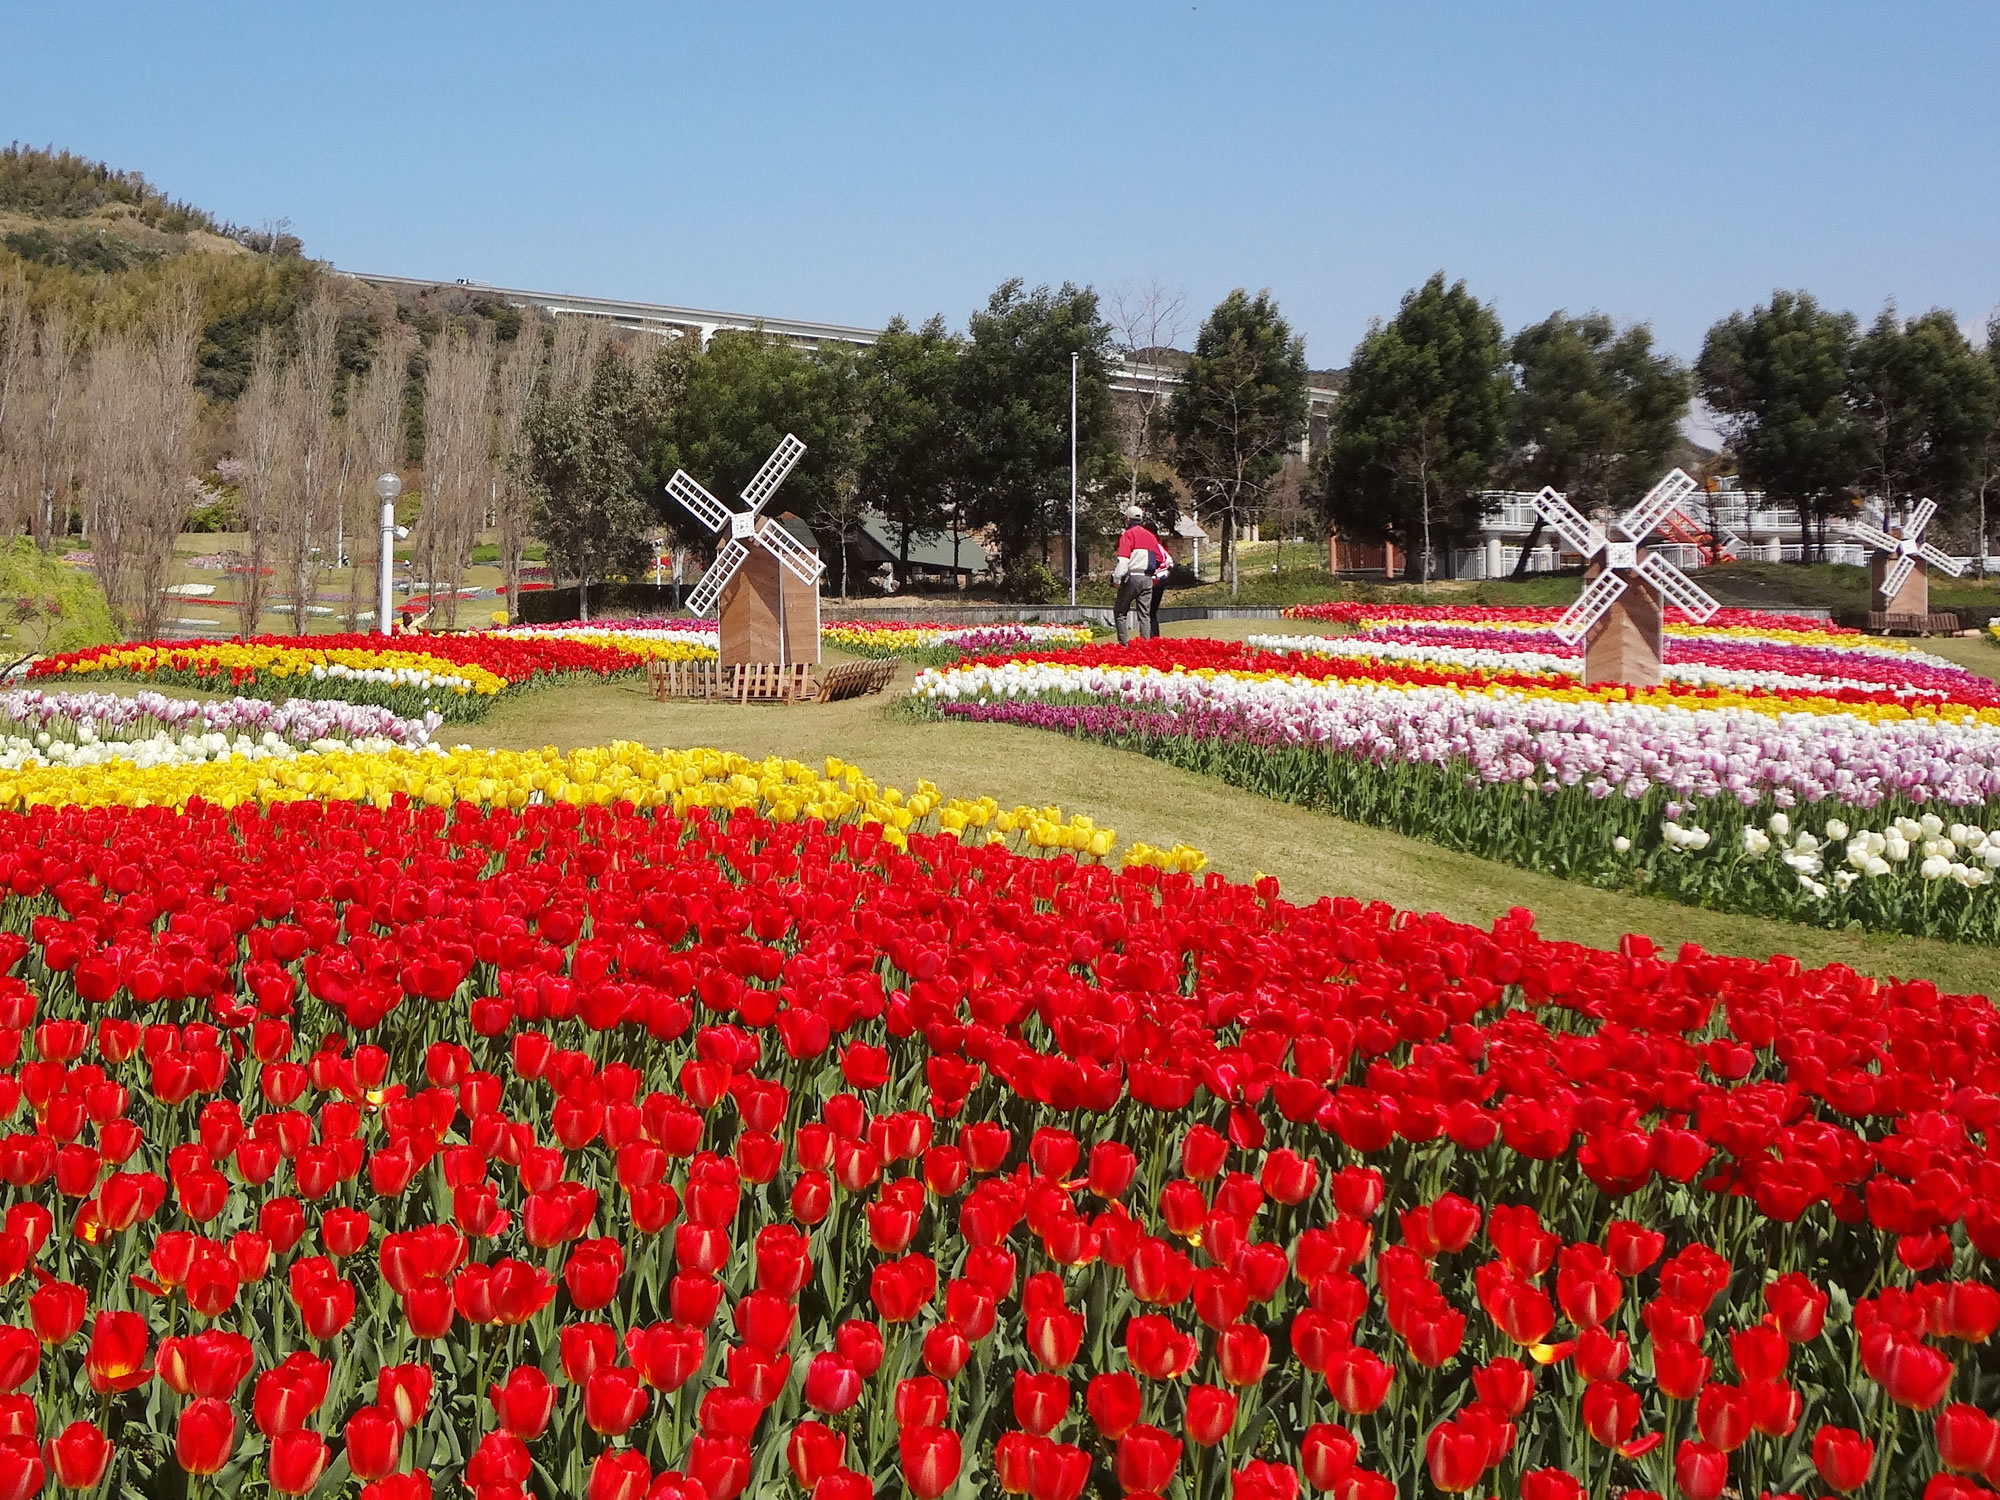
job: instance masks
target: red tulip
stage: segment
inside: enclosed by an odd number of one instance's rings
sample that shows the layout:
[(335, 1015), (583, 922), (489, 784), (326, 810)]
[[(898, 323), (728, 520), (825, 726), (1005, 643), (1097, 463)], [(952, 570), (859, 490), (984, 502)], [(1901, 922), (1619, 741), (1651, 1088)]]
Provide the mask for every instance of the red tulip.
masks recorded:
[(818, 1422), (806, 1421), (795, 1426), (787, 1442), (787, 1459), (800, 1485), (810, 1490), (821, 1477), (844, 1469), (847, 1441), (843, 1434)]
[(513, 1368), (504, 1383), (493, 1384), (489, 1389), (489, 1398), (494, 1410), (496, 1420), (503, 1429), (527, 1441), (539, 1438), (547, 1429), (555, 1408), (557, 1393), (554, 1386), (538, 1367), (523, 1365)]
[(807, 1237), (794, 1226), (773, 1223), (760, 1230), (755, 1241), (756, 1276), (758, 1289), (786, 1298), (795, 1298), (813, 1273)]
[(1665, 1235), (1627, 1220), (1616, 1220), (1607, 1227), (1605, 1250), (1618, 1275), (1628, 1278), (1635, 1278), (1656, 1262), (1665, 1250)]
[(1358, 1451), (1358, 1442), (1346, 1429), (1335, 1424), (1319, 1423), (1306, 1429), (1300, 1445), (1300, 1467), (1307, 1482), (1317, 1489), (1328, 1491), (1339, 1489), (1353, 1470)]
[(92, 1490), (102, 1481), (114, 1452), (113, 1444), (96, 1425), (88, 1421), (79, 1420), (71, 1423), (59, 1434), (48, 1441), (46, 1448), (47, 1463), (61, 1489)]
[(1629, 1440), (1636, 1429), (1641, 1415), (1639, 1398), (1636, 1392), (1622, 1382), (1597, 1380), (1585, 1387), (1581, 1410), (1584, 1428), (1596, 1442), (1608, 1448), (1621, 1449)]
[(1425, 1463), (1433, 1483), (1440, 1491), (1449, 1494), (1465, 1493), (1476, 1485), (1489, 1464), (1490, 1442), (1487, 1433), (1476, 1427), (1457, 1421), (1447, 1421), (1434, 1428), (1427, 1437), (1425, 1447)]
[(1261, 1187), (1276, 1202), (1292, 1205), (1302, 1202), (1317, 1189), (1318, 1165), (1288, 1148), (1280, 1147), (1267, 1155), (1260, 1178)]
[(1091, 1458), (1080, 1448), (1043, 1439), (1031, 1442), (1026, 1455), (1027, 1492), (1031, 1500), (1078, 1500), (1090, 1474)]
[(1542, 1468), (1521, 1475), (1520, 1490), (1522, 1500), (1583, 1500), (1588, 1492), (1583, 1484), (1567, 1471), (1553, 1468)]
[(1682, 1340), (1655, 1340), (1653, 1348), (1654, 1377), (1661, 1391), (1671, 1399), (1682, 1401), (1693, 1400), (1707, 1380), (1713, 1363), (1701, 1353), (1697, 1345)]
[(282, 1434), (272, 1439), (266, 1458), (268, 1482), (272, 1490), (280, 1494), (303, 1495), (312, 1490), (325, 1470), (329, 1456), (327, 1443), (317, 1432), (304, 1430)]
[(1844, 1494), (1859, 1489), (1868, 1479), (1873, 1468), (1874, 1443), (1851, 1429), (1825, 1426), (1815, 1434), (1812, 1449), (1813, 1462), (1823, 1481), (1831, 1489)]
[(1385, 1401), (1395, 1371), (1369, 1350), (1362, 1349), (1346, 1349), (1334, 1356), (1325, 1373), (1332, 1397), (1343, 1410), (1354, 1415), (1369, 1415)]
[(382, 1478), (395, 1471), (400, 1461), (403, 1426), (392, 1409), (379, 1405), (360, 1408), (346, 1423), (343, 1432), (347, 1462), (350, 1470), (357, 1479), (366, 1482)]
[(302, 1351), (291, 1355), (277, 1366), (260, 1374), (253, 1391), (253, 1418), (261, 1432), (271, 1437), (302, 1428), (307, 1420), (318, 1411), (327, 1394), (331, 1372), (328, 1361)]
[(41, 1493), (46, 1483), (47, 1471), (41, 1450), (31, 1437), (17, 1436), (0, 1439), (0, 1496), (7, 1500), (30, 1500)]
[(1718, 1500), (1728, 1482), (1728, 1461), (1726, 1455), (1707, 1443), (1684, 1439), (1675, 1452), (1674, 1471), (1676, 1482), (1686, 1500)]
[(1113, 1470), (1121, 1488), (1127, 1495), (1161, 1493), (1173, 1482), (1184, 1446), (1179, 1439), (1155, 1427), (1134, 1425), (1118, 1439)]
[(1221, 1442), (1234, 1427), (1238, 1403), (1234, 1393), (1224, 1388), (1210, 1385), (1194, 1385), (1188, 1390), (1186, 1408), (1186, 1428), (1189, 1438), (1199, 1446), (1212, 1447)]
[(1955, 1370), (1952, 1362), (1930, 1347), (1877, 1324), (1861, 1336), (1861, 1362), (1868, 1375), (1882, 1385), (1892, 1402), (1916, 1410), (1928, 1410), (1940, 1404), (1948, 1393)]
[(631, 1449), (604, 1451), (594, 1460), (588, 1481), (587, 1500), (644, 1500), (652, 1483), (652, 1475), (649, 1463), (643, 1454)]
[(1772, 1437), (1790, 1436), (1803, 1412), (1803, 1402), (1798, 1392), (1783, 1380), (1752, 1381), (1743, 1387), (1750, 1414), (1750, 1425), (1755, 1432)]
[[(1131, 1319), (1126, 1328), (1126, 1352), (1131, 1363), (1141, 1374), (1158, 1381), (1172, 1380), (1185, 1373), (1192, 1365), (1197, 1351), (1193, 1338), (1180, 1330), (1168, 1319), (1158, 1314), (1144, 1314)], [(1080, 1337), (1082, 1319), (1078, 1314), (1075, 1320)]]
[(1764, 1287), (1766, 1302), (1779, 1330), (1787, 1342), (1795, 1345), (1809, 1343), (1818, 1338), (1822, 1329), (1829, 1299), (1826, 1293), (1815, 1287), (1800, 1273), (1790, 1271)]
[(376, 1374), (376, 1403), (388, 1412), (406, 1429), (415, 1427), (427, 1411), (434, 1388), (434, 1373), (428, 1364), (406, 1364), (381, 1368)]
[(576, 1245), (564, 1267), (562, 1278), (574, 1305), (582, 1311), (593, 1312), (609, 1305), (616, 1295), (624, 1266), (623, 1250), (617, 1239), (601, 1238), (581, 1241)]
[(957, 1480), (961, 1466), (961, 1447), (959, 1435), (953, 1430), (927, 1425), (904, 1428), (899, 1437), (899, 1453), (904, 1481), (918, 1500), (938, 1500)]
[(519, 1487), (533, 1471), (533, 1460), (522, 1440), (510, 1432), (503, 1430), (486, 1434), (468, 1459), (464, 1471), (465, 1484), (474, 1489)]
[(750, 1477), (751, 1457), (749, 1446), (743, 1439), (699, 1434), (691, 1440), (687, 1467), (689, 1476), (699, 1484), (705, 1500), (733, 1500), (746, 1486)]
[(88, 1298), (83, 1288), (73, 1284), (53, 1281), (40, 1286), (29, 1298), (29, 1309), (32, 1323), (43, 1343), (51, 1347), (59, 1347), (69, 1341), (81, 1328), (87, 1310)]
[[(85, 1362), (92, 1389), (100, 1394), (136, 1389), (152, 1377), (152, 1369), (146, 1362), (151, 1333), (143, 1316), (134, 1312), (100, 1311), (95, 1320)], [(21, 1379), (7, 1380), (13, 1363), (0, 1353), (0, 1389), (12, 1389)]]
[(861, 1319), (852, 1319), (842, 1324), (835, 1332), (835, 1351), (851, 1362), (863, 1380), (872, 1378), (882, 1363), (886, 1351), (881, 1331), (876, 1325)]
[(234, 1452), (236, 1437), (236, 1420), (233, 1410), (224, 1402), (203, 1396), (190, 1402), (179, 1417), (174, 1448), (176, 1461), (190, 1475), (213, 1475), (223, 1468)]
[(1935, 1432), (1940, 1461), (1946, 1469), (1960, 1473), (1983, 1474), (1991, 1471), (2000, 1459), (2000, 1421), (1969, 1404), (1954, 1404), (1942, 1408), (1936, 1419)]
[(1265, 1460), (1252, 1460), (1231, 1477), (1231, 1500), (1298, 1500), (1298, 1479), (1296, 1472), (1289, 1466)]
[(584, 1410), (586, 1421), (595, 1432), (605, 1436), (621, 1436), (643, 1415), (647, 1402), (646, 1392), (637, 1373), (629, 1367), (610, 1366), (599, 1369), (590, 1376), (584, 1387)]
[(1060, 1371), (1073, 1362), (1080, 1347), (1084, 1331), (1083, 1315), (1061, 1308), (1038, 1310), (1029, 1314), (1027, 1325), (1027, 1341), (1029, 1352), (1047, 1370)]
[(1535, 1373), (1512, 1357), (1499, 1357), (1474, 1370), (1473, 1381), (1478, 1397), (1507, 1415), (1510, 1419), (1519, 1417), (1533, 1397), (1535, 1386)]
[(599, 1323), (576, 1323), (564, 1325), (560, 1334), (560, 1362), (565, 1378), (574, 1384), (584, 1384), (598, 1368), (615, 1362), (618, 1351), (616, 1332), (611, 1326)]
[(1702, 1389), (1697, 1404), (1697, 1426), (1704, 1440), (1727, 1455), (1747, 1441), (1752, 1431), (1750, 1402), (1744, 1391), (1734, 1386), (1712, 1383)]
[(700, 1367), (706, 1353), (707, 1339), (702, 1330), (677, 1323), (659, 1323), (647, 1328), (632, 1328), (626, 1335), (627, 1353), (633, 1367), (648, 1386), (663, 1392), (672, 1392), (681, 1388)]

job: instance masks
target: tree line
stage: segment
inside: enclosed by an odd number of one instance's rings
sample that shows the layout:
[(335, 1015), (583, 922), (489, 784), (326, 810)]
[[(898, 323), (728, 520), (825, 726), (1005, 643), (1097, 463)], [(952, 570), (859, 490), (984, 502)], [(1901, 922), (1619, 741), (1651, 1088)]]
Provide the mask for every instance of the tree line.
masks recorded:
[(1824, 557), (1830, 521), (1873, 499), (1892, 519), (1926, 496), (1939, 503), (1941, 528), (1983, 557), (1988, 548), (1988, 501), (2000, 484), (2000, 318), (1976, 347), (1944, 310), (1906, 319), (1888, 307), (1865, 330), (1853, 314), (1823, 307), (1808, 293), (1785, 291), (1713, 325), (1692, 368), (1654, 349), (1648, 327), (1560, 311), (1507, 339), (1492, 307), (1438, 273), (1406, 296), (1394, 318), (1373, 325), (1353, 353), (1331, 435), (1310, 487), (1323, 519), (1349, 537), (1396, 541), (1426, 563), (1477, 534), (1491, 489), (1556, 487), (1585, 509), (1621, 508), (1642, 493), (1676, 455), (1691, 400), (1698, 396), (1727, 440), (1722, 462), (1772, 505), (1797, 512), (1810, 556)]
[[(558, 576), (587, 583), (644, 570), (661, 535), (698, 547), (711, 541), (662, 491), (677, 466), (720, 495), (738, 491), (788, 430), (808, 447), (777, 503), (804, 516), (826, 542), (834, 589), (846, 592), (848, 544), (876, 516), (906, 566), (913, 544), (955, 529), (984, 537), (1006, 587), (1023, 598), (1050, 598), (1069, 509), (1073, 356), (1081, 532), (1087, 540), (1116, 533), (1120, 508), (1138, 502), (1159, 528), (1189, 510), (1219, 534), (1229, 579), (1243, 529), (1301, 503), (1345, 536), (1395, 541), (1419, 559), (1443, 558), (1476, 534), (1492, 489), (1555, 485), (1587, 509), (1624, 505), (1689, 452), (1681, 423), (1698, 395), (1729, 439), (1720, 467), (1797, 513), (1822, 548), (1830, 520), (1869, 495), (1894, 512), (1929, 494), (1953, 537), (1986, 536), (1987, 500), (2000, 476), (2000, 337), (1975, 348), (1945, 312), (1859, 321), (1790, 291), (1716, 323), (1691, 367), (1656, 349), (1647, 326), (1560, 311), (1507, 337), (1494, 310), (1440, 273), (1407, 295), (1395, 316), (1370, 326), (1340, 376), (1339, 400), (1309, 470), (1295, 459), (1309, 413), (1305, 348), (1268, 292), (1231, 291), (1181, 349), (1180, 299), (1154, 285), (1114, 294), (1006, 282), (955, 332), (940, 315), (916, 326), (897, 318), (871, 346), (805, 346), (756, 332), (674, 339), (460, 297), (415, 307), (301, 261), (284, 303), (241, 325), (227, 399), (214, 388), (218, 305), (215, 274), (169, 263), (117, 317), (81, 318), (74, 303), (0, 272), (0, 520), (47, 548), (70, 536), (89, 544), (108, 599), (130, 630), (153, 635), (165, 624), (174, 539), (194, 513), (220, 509), (246, 540), (235, 604), (245, 631), (278, 601), (296, 630), (329, 612), (353, 628), (374, 592), (375, 475), (409, 470), (412, 571), (449, 625), (477, 545), (490, 536), (516, 614), (527, 548), (540, 539)], [(357, 564), (345, 596), (325, 593), (326, 568), (350, 557)]]

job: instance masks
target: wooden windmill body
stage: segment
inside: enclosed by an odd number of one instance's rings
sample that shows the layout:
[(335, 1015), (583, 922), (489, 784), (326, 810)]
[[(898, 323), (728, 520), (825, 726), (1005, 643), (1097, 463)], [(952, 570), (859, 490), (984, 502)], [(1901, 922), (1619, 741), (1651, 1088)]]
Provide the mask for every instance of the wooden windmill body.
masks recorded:
[(1651, 688), (1663, 681), (1663, 628), (1666, 605), (1672, 604), (1700, 624), (1711, 618), (1720, 606), (1661, 552), (1645, 550), (1645, 543), (1659, 525), (1699, 486), (1677, 468), (1628, 511), (1610, 524), (1618, 536), (1588, 521), (1562, 494), (1546, 487), (1534, 502), (1544, 519), (1586, 563), (1585, 591), (1552, 628), (1560, 640), (1583, 649), (1583, 681), (1588, 685), (1607, 681)]
[(805, 445), (789, 433), (740, 495), (748, 509), (738, 510), (718, 500), (682, 471), (676, 470), (666, 491), (718, 535), (718, 555), (686, 602), (698, 618), (717, 611), (720, 666), (817, 664), (821, 661), (818, 586), (825, 563), (778, 520), (763, 513), (765, 504), (805, 451)]

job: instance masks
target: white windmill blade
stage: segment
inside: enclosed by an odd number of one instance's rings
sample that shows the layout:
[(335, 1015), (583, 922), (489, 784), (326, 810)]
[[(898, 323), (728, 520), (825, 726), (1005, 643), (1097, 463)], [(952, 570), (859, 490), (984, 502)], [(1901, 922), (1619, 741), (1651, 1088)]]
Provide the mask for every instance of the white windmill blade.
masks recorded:
[(1925, 542), (1918, 548), (1918, 555), (1933, 567), (1954, 577), (1962, 575), (1967, 565), (1967, 561), (1953, 556)]
[(1604, 545), (1605, 537), (1559, 492), (1546, 485), (1534, 499), (1534, 506), (1543, 519), (1577, 552), (1587, 558), (1595, 555)]
[(803, 583), (809, 586), (816, 585), (825, 570), (825, 563), (776, 520), (765, 518), (757, 533), (757, 540)]
[(698, 617), (705, 617), (711, 612), (722, 590), (749, 555), (741, 542), (732, 539), (718, 553), (715, 560), (686, 601), (688, 609)]
[(788, 432), (763, 466), (741, 493), (741, 497), (753, 513), (758, 511), (787, 476), (806, 450), (806, 445)]
[(1617, 524), (1626, 537), (1635, 542), (1643, 542), (1669, 514), (1680, 507), (1689, 495), (1699, 488), (1698, 482), (1677, 467), (1663, 478), (1618, 520)]
[(1908, 540), (1918, 540), (1938, 508), (1936, 503), (1927, 497), (1922, 499), (1913, 507), (1909, 522), (1903, 533)]
[(729, 508), (683, 471), (677, 469), (665, 488), (667, 493), (678, 501), (711, 531), (720, 532), (727, 530), (731, 513)]
[(1886, 573), (1880, 586), (1881, 596), (1885, 599), (1892, 599), (1916, 569), (1917, 563), (1915, 556), (1901, 556)]
[(1891, 553), (1897, 552), (1899, 545), (1897, 539), (1878, 526), (1866, 520), (1853, 523), (1850, 534), (1874, 549)]
[(1553, 632), (1559, 640), (1572, 647), (1578, 645), (1589, 631), (1627, 589), (1626, 581), (1618, 573), (1606, 571), (1597, 575), (1570, 608), (1554, 625)]
[(1705, 623), (1717, 613), (1721, 605), (1658, 552), (1650, 552), (1639, 566), (1638, 573), (1659, 592), (1664, 601), (1677, 607), (1697, 624)]

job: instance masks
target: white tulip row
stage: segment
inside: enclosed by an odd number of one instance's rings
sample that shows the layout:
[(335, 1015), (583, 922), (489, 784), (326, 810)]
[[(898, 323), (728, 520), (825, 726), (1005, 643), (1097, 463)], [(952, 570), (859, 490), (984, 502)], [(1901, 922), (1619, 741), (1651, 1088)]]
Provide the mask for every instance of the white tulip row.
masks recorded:
[(1848, 713), (1766, 712), (1738, 706), (1700, 707), (1546, 696), (1497, 687), (1481, 691), (1396, 685), (1012, 661), (1000, 664), (928, 669), (917, 674), (912, 694), (931, 703), (1063, 697), (1162, 711), (1183, 719), (1189, 733), (1241, 735), (1312, 746), (1381, 762), (1464, 763), (1485, 782), (1588, 787), (1594, 795), (1639, 798), (1660, 784), (1689, 799), (1729, 795), (1748, 806), (1770, 795), (1782, 805), (1831, 799), (1866, 808), (1894, 796), (1972, 808), (2000, 798), (2000, 725), (1922, 719), (1878, 720)]

